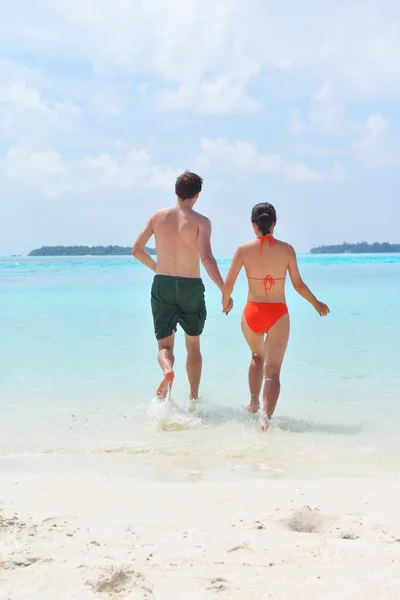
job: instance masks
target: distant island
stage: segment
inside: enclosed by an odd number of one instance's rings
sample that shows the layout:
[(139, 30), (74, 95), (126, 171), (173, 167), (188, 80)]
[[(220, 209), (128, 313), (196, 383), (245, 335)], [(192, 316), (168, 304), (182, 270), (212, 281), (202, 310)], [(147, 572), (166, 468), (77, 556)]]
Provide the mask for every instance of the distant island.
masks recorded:
[(310, 254), (342, 254), (347, 253), (351, 254), (372, 253), (400, 253), (400, 244), (393, 244), (386, 242), (381, 243), (377, 242), (371, 244), (364, 242), (352, 243), (344, 243), (337, 245), (324, 245), (317, 247), (311, 249)]
[[(113, 245), (108, 246), (45, 246), (31, 251), (28, 256), (91, 256), (132, 255), (132, 247), (124, 247)], [(155, 249), (146, 247), (146, 251), (151, 255), (155, 255), (156, 253)]]

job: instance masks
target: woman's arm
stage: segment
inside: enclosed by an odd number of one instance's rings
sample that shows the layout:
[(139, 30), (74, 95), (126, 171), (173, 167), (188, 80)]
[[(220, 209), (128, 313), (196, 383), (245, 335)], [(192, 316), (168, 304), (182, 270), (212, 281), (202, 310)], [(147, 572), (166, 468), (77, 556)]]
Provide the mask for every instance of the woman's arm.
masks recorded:
[(234, 286), (237, 278), (243, 265), (243, 263), (240, 252), (240, 246), (236, 251), (233, 257), (231, 265), (224, 283), (223, 290), (222, 289), (223, 298), (222, 302), (223, 306), (223, 312), (228, 313), (231, 308), (230, 301)]
[(313, 306), (320, 316), (326, 316), (330, 311), (327, 305), (317, 299), (312, 293), (301, 277), (298, 266), (296, 254), (294, 248), (290, 246), (290, 254), (289, 258), (288, 269), (292, 284), (295, 290)]

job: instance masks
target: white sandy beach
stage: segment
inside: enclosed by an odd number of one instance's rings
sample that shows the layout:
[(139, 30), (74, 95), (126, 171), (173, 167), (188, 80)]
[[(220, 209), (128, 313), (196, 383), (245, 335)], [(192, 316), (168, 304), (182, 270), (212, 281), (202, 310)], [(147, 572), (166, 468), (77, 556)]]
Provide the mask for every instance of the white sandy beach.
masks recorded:
[(150, 482), (119, 475), (11, 472), (0, 475), (0, 600), (87, 600), (117, 598), (172, 600), (205, 600), (209, 598), (307, 600), (314, 599), (341, 600), (396, 599), (400, 598), (400, 516), (398, 479), (329, 479), (316, 481), (272, 479), (228, 482), (170, 483)]

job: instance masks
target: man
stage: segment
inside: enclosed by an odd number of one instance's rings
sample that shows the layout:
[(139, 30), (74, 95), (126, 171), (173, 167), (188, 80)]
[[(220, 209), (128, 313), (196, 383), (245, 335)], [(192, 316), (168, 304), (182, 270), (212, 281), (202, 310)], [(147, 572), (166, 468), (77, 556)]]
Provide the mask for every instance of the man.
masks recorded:
[[(178, 322), (185, 332), (187, 355), (186, 367), (190, 386), (190, 400), (197, 400), (202, 368), (202, 358), (200, 350), (200, 336), (203, 331), (206, 318), (206, 309), (203, 283), (200, 277), (200, 259), (210, 277), (222, 293), (223, 281), (211, 248), (211, 221), (193, 209), (202, 189), (203, 179), (194, 173), (186, 171), (176, 181), (175, 189), (177, 204), (170, 208), (158, 210), (150, 219), (133, 246), (133, 256), (156, 273), (151, 290), (151, 302), (155, 333), (158, 343), (158, 360), (164, 376), (156, 395), (161, 401), (167, 398), (174, 379), (174, 339)], [(145, 251), (145, 246), (153, 234), (155, 235), (157, 262)], [(228, 315), (233, 305), (232, 298), (223, 311)]]

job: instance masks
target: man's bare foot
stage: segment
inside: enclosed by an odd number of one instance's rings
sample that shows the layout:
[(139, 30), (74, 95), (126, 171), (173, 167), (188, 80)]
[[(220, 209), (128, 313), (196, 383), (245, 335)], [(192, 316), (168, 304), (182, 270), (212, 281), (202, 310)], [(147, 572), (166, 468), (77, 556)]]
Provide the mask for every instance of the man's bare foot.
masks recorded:
[(249, 413), (252, 414), (256, 414), (258, 411), (260, 407), (260, 405), (258, 401), (252, 401), (249, 405), (245, 406), (244, 410)]
[(198, 392), (191, 392), (190, 395), (190, 400), (195, 402), (199, 400)]
[(161, 401), (165, 401), (167, 398), (170, 391), (171, 390), (174, 379), (174, 373), (173, 371), (169, 371), (164, 374), (164, 378), (160, 385), (159, 386), (156, 393), (157, 399)]

